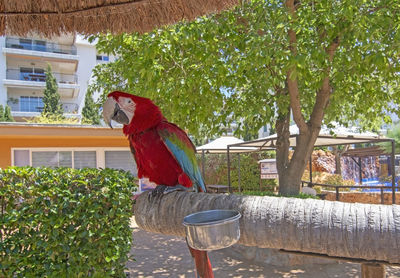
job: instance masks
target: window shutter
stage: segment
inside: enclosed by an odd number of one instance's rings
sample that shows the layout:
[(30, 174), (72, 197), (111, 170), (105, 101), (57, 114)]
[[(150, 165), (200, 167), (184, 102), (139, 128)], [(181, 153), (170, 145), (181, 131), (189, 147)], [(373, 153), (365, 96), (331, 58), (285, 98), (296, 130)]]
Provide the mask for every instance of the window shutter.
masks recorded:
[(46, 152), (37, 151), (39, 152), (32, 152), (32, 166), (35, 167), (42, 167), (40, 166), (49, 167), (58, 167), (58, 153), (57, 151), (51, 152), (44, 151)]
[(74, 168), (78, 169), (85, 168), (95, 168), (97, 167), (96, 158), (96, 151), (75, 151), (74, 154)]
[(28, 166), (30, 165), (29, 150), (14, 150), (14, 166)]
[(105, 167), (108, 168), (119, 169), (131, 172), (132, 174), (136, 176), (137, 174), (137, 168), (132, 153), (129, 151), (105, 151)]
[(59, 152), (59, 166), (62, 167), (67, 167), (72, 168), (72, 152), (70, 151), (65, 151), (63, 152)]

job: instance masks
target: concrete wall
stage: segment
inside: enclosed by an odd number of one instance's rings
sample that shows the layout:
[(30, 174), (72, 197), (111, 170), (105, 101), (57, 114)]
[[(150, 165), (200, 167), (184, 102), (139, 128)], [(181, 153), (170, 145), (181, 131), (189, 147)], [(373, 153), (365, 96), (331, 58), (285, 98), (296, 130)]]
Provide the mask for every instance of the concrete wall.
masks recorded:
[[(7, 104), (7, 91), (5, 86), (3, 85), (3, 81), (6, 77), (6, 59), (5, 52), (4, 54), (1, 50), (0, 57), (0, 104), (4, 106), (5, 105)], [(0, 37), (0, 49), (2, 50), (5, 45), (5, 37)]]
[(92, 75), (92, 71), (96, 64), (96, 49), (94, 44), (90, 44), (87, 40), (85, 40), (79, 36), (77, 36), (75, 45), (77, 49), (77, 54), (79, 57), (79, 62), (76, 74), (77, 74), (78, 78), (78, 82), (80, 86), (79, 93), (78, 97), (73, 101), (79, 105), (79, 113), (80, 115), (84, 105), (84, 101), (87, 90), (88, 85), (90, 81)]

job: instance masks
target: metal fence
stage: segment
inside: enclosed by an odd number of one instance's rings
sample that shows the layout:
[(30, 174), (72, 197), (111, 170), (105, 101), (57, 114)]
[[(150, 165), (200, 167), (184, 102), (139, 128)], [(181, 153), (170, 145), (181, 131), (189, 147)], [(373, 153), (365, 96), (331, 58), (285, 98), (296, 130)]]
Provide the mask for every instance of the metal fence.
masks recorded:
[[(383, 186), (385, 185), (373, 186), (353, 185), (347, 185), (349, 186), (343, 185), (332, 185), (328, 184), (314, 183), (307, 181), (302, 181), (302, 187), (306, 187), (305, 186), (312, 188), (314, 186), (320, 186), (330, 188), (334, 188), (335, 192), (336, 192), (335, 197), (336, 195), (336, 201), (340, 201), (340, 196), (339, 191), (341, 188), (344, 189), (380, 189), (381, 203), (384, 204), (384, 189), (391, 190), (392, 194), (393, 195), (396, 191), (400, 193), (400, 187), (399, 185), (392, 187), (394, 186)], [(391, 199), (395, 200), (394, 198)]]

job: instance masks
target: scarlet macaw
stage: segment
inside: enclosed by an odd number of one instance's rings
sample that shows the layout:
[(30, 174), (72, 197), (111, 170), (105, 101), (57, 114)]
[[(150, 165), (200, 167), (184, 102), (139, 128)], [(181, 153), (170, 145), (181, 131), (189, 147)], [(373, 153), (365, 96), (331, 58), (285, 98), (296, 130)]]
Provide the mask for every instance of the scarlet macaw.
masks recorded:
[[(139, 178), (147, 177), (151, 181), (160, 186), (166, 186), (163, 193), (167, 193), (176, 190), (186, 190), (193, 187), (197, 191), (206, 192), (206, 188), (197, 163), (195, 155), (195, 147), (185, 132), (176, 125), (167, 121), (159, 109), (150, 99), (133, 95), (128, 93), (115, 91), (109, 94), (103, 106), (103, 116), (106, 123), (112, 127), (111, 120), (123, 124), (123, 132), (128, 138), (133, 155), (137, 165)], [(211, 265), (206, 252), (193, 249), (189, 246), (190, 251), (195, 261), (197, 270), (200, 277), (206, 278), (213, 277)]]

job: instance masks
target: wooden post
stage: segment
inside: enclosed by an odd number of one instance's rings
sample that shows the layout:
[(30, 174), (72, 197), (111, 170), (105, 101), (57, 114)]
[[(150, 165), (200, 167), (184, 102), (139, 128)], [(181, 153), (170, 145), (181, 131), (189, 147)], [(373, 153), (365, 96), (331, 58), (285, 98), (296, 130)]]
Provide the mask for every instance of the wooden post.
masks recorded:
[(381, 194), (381, 204), (384, 204), (384, 189), (382, 188), (380, 188)]
[(395, 180), (395, 142), (393, 139), (391, 142), (392, 151), (391, 152), (391, 167), (392, 185), (392, 204), (396, 204), (396, 197)]
[(241, 192), (241, 180), (240, 165), (240, 153), (238, 153), (238, 185), (239, 195)]
[(231, 182), (230, 167), (231, 169), (230, 160), (230, 148), (228, 144), (227, 149), (227, 155), (228, 171), (228, 189), (229, 193), (232, 193)]
[(339, 188), (337, 187), (335, 187), (336, 191), (336, 201), (339, 201)]
[(309, 164), (309, 169), (310, 167), (309, 173), (310, 175), (309, 180), (310, 182), (309, 187), (312, 187), (312, 181), (313, 183), (312, 176), (312, 154), (310, 155)]
[(359, 157), (359, 177), (360, 181), (359, 184), (362, 185), (362, 159), (363, 158)]
[(262, 179), (261, 175), (263, 175), (261, 173), (262, 169), (261, 171), (262, 167), (261, 168), (262, 163), (259, 163), (260, 172), (260, 176), (259, 191), (261, 192), (262, 183)]
[(383, 264), (375, 263), (362, 263), (361, 266), (361, 278), (385, 278), (385, 267)]
[(202, 150), (202, 176), (204, 180), (205, 178), (205, 152), (206, 151)]

